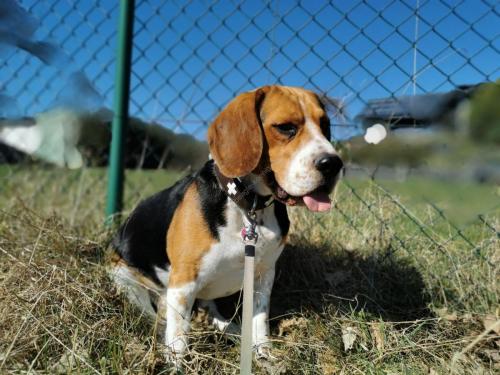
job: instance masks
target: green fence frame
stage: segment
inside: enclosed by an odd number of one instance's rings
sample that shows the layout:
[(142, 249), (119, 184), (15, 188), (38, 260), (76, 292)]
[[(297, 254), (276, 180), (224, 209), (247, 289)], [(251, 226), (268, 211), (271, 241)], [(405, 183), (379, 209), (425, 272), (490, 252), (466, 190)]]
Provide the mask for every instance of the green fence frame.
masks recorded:
[(106, 217), (107, 223), (114, 221), (113, 219), (122, 209), (123, 199), (125, 139), (129, 114), (130, 79), (133, 36), (133, 31), (135, 0), (120, 0), (120, 11), (118, 31), (118, 45), (115, 87), (114, 106), (114, 114), (112, 124), (112, 134), (108, 178), (108, 189), (107, 194)]

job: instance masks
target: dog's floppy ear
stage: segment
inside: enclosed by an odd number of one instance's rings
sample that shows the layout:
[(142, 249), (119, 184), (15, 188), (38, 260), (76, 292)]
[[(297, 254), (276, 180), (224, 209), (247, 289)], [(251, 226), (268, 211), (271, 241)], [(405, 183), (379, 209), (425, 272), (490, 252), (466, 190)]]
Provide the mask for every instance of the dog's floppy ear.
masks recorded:
[(263, 135), (261, 129), (259, 112), (261, 103), (264, 98), (265, 93), (265, 89), (259, 89), (254, 91), (241, 94), (229, 103), (226, 108), (222, 111), (212, 124), (208, 130), (208, 141), (211, 154), (222, 174), (228, 177), (240, 177), (248, 174), (254, 170), (260, 161), (263, 147)]

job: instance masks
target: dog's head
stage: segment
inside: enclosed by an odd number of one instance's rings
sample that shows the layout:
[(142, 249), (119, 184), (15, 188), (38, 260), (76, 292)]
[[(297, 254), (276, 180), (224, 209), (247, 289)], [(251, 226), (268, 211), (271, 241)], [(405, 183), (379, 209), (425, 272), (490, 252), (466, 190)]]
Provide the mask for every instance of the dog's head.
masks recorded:
[(277, 199), (290, 205), (305, 204), (311, 211), (323, 211), (330, 208), (330, 201), (328, 195), (333, 189), (343, 165), (341, 160), (330, 141), (330, 121), (318, 96), (313, 92), (298, 88), (278, 86), (266, 86), (253, 91), (241, 94), (228, 104), (209, 128), (208, 139), (211, 154), (222, 173), (229, 177), (242, 177), (251, 174), (259, 175)]

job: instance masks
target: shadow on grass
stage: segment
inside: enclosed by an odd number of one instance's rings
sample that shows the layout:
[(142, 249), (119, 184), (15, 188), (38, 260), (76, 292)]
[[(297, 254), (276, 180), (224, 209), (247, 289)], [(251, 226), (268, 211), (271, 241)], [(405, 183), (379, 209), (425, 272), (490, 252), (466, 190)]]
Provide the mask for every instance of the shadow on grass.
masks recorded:
[[(381, 318), (386, 321), (407, 321), (433, 316), (428, 307), (429, 299), (420, 273), (412, 264), (389, 254), (387, 250), (373, 251), (371, 256), (364, 256), (354, 251), (340, 250), (336, 253), (304, 243), (287, 245), (277, 264), (276, 277), (271, 300), (271, 318), (274, 325), (279, 323), (281, 317), (286, 315), (309, 312), (320, 314), (334, 310), (343, 315), (363, 311), (370, 318)], [(224, 316), (232, 316), (239, 296), (235, 295), (216, 301)]]
[(406, 260), (388, 254), (387, 250), (373, 251), (372, 255), (364, 256), (354, 251), (341, 250), (333, 254), (322, 249), (303, 243), (287, 246), (278, 262), (276, 278), (272, 299), (271, 316), (279, 316), (285, 314), (311, 310), (320, 313), (333, 306), (342, 314), (363, 310), (367, 314), (387, 320), (414, 320), (432, 315), (427, 306), (430, 301), (420, 272)]

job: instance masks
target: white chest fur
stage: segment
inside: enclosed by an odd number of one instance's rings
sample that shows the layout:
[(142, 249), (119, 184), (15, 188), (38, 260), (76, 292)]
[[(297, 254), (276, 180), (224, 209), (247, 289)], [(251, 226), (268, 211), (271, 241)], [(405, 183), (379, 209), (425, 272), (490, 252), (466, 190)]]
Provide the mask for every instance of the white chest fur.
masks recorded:
[[(227, 225), (219, 229), (220, 241), (211, 247), (211, 248), (203, 258), (201, 263), (197, 281), (199, 288), (197, 297), (203, 299), (213, 299), (233, 294), (242, 288), (244, 264), (244, 245), (241, 238), (241, 231), (243, 224), (243, 212), (230, 200), (227, 209)], [(265, 272), (270, 268), (274, 266), (284, 246), (281, 231), (276, 217), (274, 213), (274, 205), (257, 212), (257, 231), (259, 236), (255, 251), (255, 277), (259, 279), (259, 275)]]

